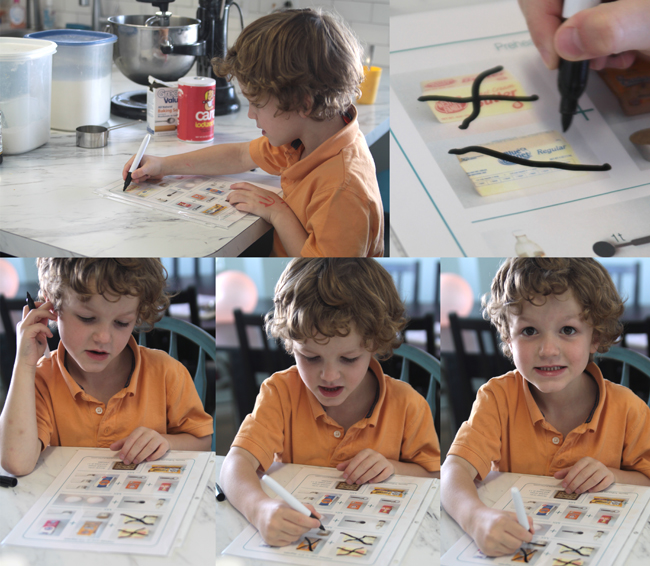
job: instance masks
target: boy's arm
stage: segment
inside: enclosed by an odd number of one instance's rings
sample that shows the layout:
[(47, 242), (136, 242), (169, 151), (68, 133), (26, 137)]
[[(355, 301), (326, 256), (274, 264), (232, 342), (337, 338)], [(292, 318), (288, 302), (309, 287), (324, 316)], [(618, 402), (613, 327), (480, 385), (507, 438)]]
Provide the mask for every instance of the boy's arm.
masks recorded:
[[(228, 499), (259, 531), (265, 541), (269, 544), (277, 546), (283, 546), (295, 541), (303, 534), (309, 530), (319, 527), (319, 521), (303, 515), (278, 499), (270, 499), (262, 489), (257, 472), (260, 465), (259, 461), (249, 451), (236, 447), (231, 447), (224, 461), (220, 475), (220, 483)], [(319, 517), (321, 516), (312, 508), (310, 509)]]
[(244, 182), (231, 185), (232, 192), (228, 195), (227, 200), (238, 210), (242, 212), (248, 212), (260, 217), (272, 224), (286, 252), (289, 257), (299, 257), (304, 244), (307, 240), (308, 234), (296, 215), (281, 197), (271, 191), (266, 190), (249, 183)]
[[(250, 141), (241, 143), (221, 144), (214, 145), (191, 152), (163, 157), (157, 157), (149, 155), (144, 156), (138, 169), (132, 173), (133, 181), (143, 182), (151, 178), (159, 179), (166, 175), (181, 175), (185, 174), (198, 175), (223, 175), (241, 173), (257, 167), (249, 152)], [(133, 156), (126, 164), (123, 169), (123, 179), (125, 179), (135, 156)]]
[[(515, 514), (487, 507), (480, 501), (474, 481), (477, 471), (472, 464), (460, 457), (452, 455), (448, 455), (441, 469), (441, 504), (447, 512), (461, 527), (468, 534), (472, 537), (481, 551), (488, 556), (497, 556), (513, 553), (520, 547), (523, 541), (529, 542), (533, 539), (531, 533), (519, 525)], [(532, 528), (532, 518), (528, 517), (530, 527)]]
[(440, 478), (440, 472), (430, 472), (418, 464), (414, 463), (389, 460), (393, 465), (395, 471), (394, 474), (431, 478)]
[(0, 464), (5, 471), (17, 476), (32, 473), (42, 449), (42, 444), (38, 437), (38, 431), (36, 413), (36, 389), (35, 385), (36, 365), (39, 359), (44, 354), (46, 337), (51, 337), (52, 333), (47, 326), (48, 319), (56, 319), (56, 315), (50, 311), (52, 304), (48, 302), (29, 312), (26, 306), (23, 312), (23, 320), (17, 325), (17, 352), (11, 381), (4, 408), (0, 417)]
[(203, 437), (196, 437), (189, 433), (181, 433), (177, 434), (162, 434), (162, 436), (168, 440), (170, 450), (199, 451), (210, 451), (212, 440), (212, 435), (208, 435)]

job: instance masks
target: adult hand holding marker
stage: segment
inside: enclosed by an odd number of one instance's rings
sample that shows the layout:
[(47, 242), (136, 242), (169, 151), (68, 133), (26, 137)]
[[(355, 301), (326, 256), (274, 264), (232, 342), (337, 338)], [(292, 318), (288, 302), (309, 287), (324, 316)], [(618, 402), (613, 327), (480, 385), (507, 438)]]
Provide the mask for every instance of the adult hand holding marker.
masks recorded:
[(151, 138), (151, 134), (146, 134), (130, 167), (125, 180), (123, 191), (124, 192), (127, 188), (131, 182), (132, 178), (132, 174), (139, 166), (145, 151)]
[[(318, 518), (305, 506), (276, 481), (268, 475), (264, 474), (261, 479), (267, 486), (279, 496), (291, 507), (304, 515), (318, 520)], [(326, 531), (322, 524), (319, 519), (320, 528), (322, 531)]]
[(531, 36), (547, 67), (555, 70), (558, 66), (560, 56), (568, 61), (589, 60), (592, 69), (599, 70), (605, 67), (626, 68), (632, 64), (638, 52), (650, 59), (650, 0), (620, 0), (613, 2), (596, 3), (593, 7), (580, 7), (564, 22), (562, 18), (563, 7), (573, 3), (568, 0), (548, 0), (542, 2), (538, 0), (518, 0), (526, 20)]

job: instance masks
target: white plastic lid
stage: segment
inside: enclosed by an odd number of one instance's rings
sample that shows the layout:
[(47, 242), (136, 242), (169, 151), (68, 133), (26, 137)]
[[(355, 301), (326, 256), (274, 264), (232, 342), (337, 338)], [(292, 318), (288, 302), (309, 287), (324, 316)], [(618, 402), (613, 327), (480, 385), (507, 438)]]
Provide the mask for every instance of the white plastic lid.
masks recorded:
[(0, 61), (25, 61), (40, 58), (44, 56), (54, 54), (57, 46), (54, 42), (47, 40), (31, 39), (7, 37), (0, 37)]
[(591, 8), (595, 7), (596, 5), (600, 4), (600, 0), (565, 0), (563, 6), (562, 18), (567, 19), (580, 11)]
[(193, 77), (184, 77), (178, 80), (179, 86), (201, 86), (208, 87), (217, 85), (215, 79), (209, 77), (195, 76)]

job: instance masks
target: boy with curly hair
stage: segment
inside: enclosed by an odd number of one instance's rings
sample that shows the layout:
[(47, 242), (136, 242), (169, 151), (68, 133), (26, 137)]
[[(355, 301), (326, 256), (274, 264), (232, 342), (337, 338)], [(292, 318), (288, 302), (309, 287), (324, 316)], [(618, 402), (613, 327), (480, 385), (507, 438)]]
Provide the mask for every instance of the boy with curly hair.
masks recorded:
[[(162, 263), (156, 259), (75, 259), (39, 258), (37, 262), (41, 297), (34, 310), (24, 307), (23, 318), (17, 328), (17, 352), (11, 384), (0, 420), (0, 454), (2, 468), (16, 476), (32, 472), (42, 450), (49, 445), (106, 447), (119, 452), (120, 459), (127, 464), (159, 459), (169, 450), (210, 450), (213, 420), (204, 410), (190, 375), (182, 365), (164, 352), (138, 346), (132, 334), (136, 325), (151, 325), (161, 317), (170, 302), (164, 291), (166, 274)], [(47, 337), (53, 335), (47, 324), (56, 321), (60, 335), (59, 347), (49, 358), (43, 357)]]
[(504, 261), (492, 283), (491, 296), (483, 298), (484, 314), (499, 330), (504, 354), (514, 361), (516, 370), (492, 379), (480, 388), (469, 419), (459, 430), (442, 467), (441, 501), (446, 510), (473, 539), (484, 554), (494, 557), (515, 552), (523, 543), (532, 541), (532, 533), (520, 526), (515, 514), (487, 507), (478, 498), (474, 479), (484, 479), (490, 470), (552, 476), (558, 479), (566, 493), (599, 492), (616, 482), (650, 486), (650, 409), (629, 389), (605, 380), (593, 359), (593, 354), (606, 351), (620, 336), (622, 328), (619, 318), (623, 312), (623, 304), (607, 271), (601, 264), (591, 258), (515, 258)]
[[(374, 257), (383, 255), (383, 210), (372, 157), (357, 122), (357, 111), (353, 104), (360, 93), (359, 87), (363, 79), (362, 48), (353, 33), (341, 19), (318, 9), (303, 9), (273, 13), (254, 21), (243, 30), (224, 60), (213, 60), (216, 75), (237, 78), (243, 94), (250, 102), (248, 115), (262, 131), (262, 137), (251, 142), (215, 145), (195, 152), (161, 158), (146, 156), (131, 177), (137, 182), (173, 174), (219, 175), (240, 173), (258, 167), (273, 175), (280, 175), (284, 198), (249, 183), (234, 183), (228, 201), (239, 210), (261, 216), (275, 228), (272, 256), (347, 257)], [(123, 167), (125, 179), (132, 159)]]
[(318, 521), (303, 515), (279, 500), (269, 498), (261, 488), (257, 472), (267, 470), (274, 461), (338, 468), (349, 485), (384, 481), (394, 473), (425, 477), (438, 477), (440, 452), (430, 408), (424, 398), (407, 384), (384, 375), (376, 357), (387, 358), (400, 343), (399, 334), (406, 324), (404, 308), (391, 277), (383, 267), (371, 259), (300, 259), (292, 261), (284, 271), (275, 287), (274, 310), (266, 319), (267, 333), (283, 341), (285, 349), (295, 357), (296, 365), (272, 376), (262, 384), (253, 412), (245, 418), (222, 467), (221, 482), (230, 501), (259, 531), (268, 545), (287, 545), (312, 528), (318, 528)]

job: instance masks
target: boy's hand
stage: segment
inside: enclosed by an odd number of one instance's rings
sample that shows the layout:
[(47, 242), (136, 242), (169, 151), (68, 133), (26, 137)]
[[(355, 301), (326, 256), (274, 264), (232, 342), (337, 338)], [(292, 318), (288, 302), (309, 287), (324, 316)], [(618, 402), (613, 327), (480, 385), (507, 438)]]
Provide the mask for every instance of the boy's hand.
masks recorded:
[(343, 476), (348, 484), (361, 484), (371, 482), (375, 483), (383, 481), (395, 473), (393, 464), (381, 454), (371, 449), (364, 449), (353, 458), (345, 461), (337, 465), (337, 469), (344, 472)]
[(23, 308), (23, 318), (18, 324), (16, 329), (17, 337), (17, 347), (16, 360), (20, 362), (34, 367), (45, 351), (46, 345), (46, 338), (54, 335), (47, 325), (48, 320), (56, 320), (57, 316), (53, 310), (53, 304), (50, 302), (43, 303), (38, 301), (34, 303), (38, 307), (30, 311), (27, 305)]
[(615, 478), (614, 473), (610, 470), (601, 462), (590, 457), (584, 457), (571, 467), (557, 471), (553, 476), (557, 479), (563, 479), (562, 484), (567, 494), (574, 493), (580, 494), (586, 492), (598, 492), (605, 489), (615, 482)]
[[(319, 529), (319, 521), (294, 510), (283, 501), (269, 498), (264, 500), (258, 507), (254, 523), (266, 543), (273, 546), (285, 546), (294, 542), (311, 529)], [(321, 515), (310, 505), (306, 505), (319, 519)]]
[(269, 223), (274, 224), (274, 219), (285, 210), (289, 208), (285, 201), (278, 195), (271, 191), (263, 189), (247, 182), (240, 182), (229, 186), (232, 191), (228, 196), (226, 200), (239, 211), (244, 212), (249, 212), (264, 219)]
[[(474, 540), (481, 551), (488, 556), (499, 556), (514, 553), (521, 547), (523, 542), (530, 542), (533, 535), (519, 524), (515, 513), (495, 509), (487, 507), (483, 507), (475, 514), (469, 534)], [(533, 518), (528, 517), (530, 528), (533, 529)]]
[(114, 442), (109, 448), (114, 451), (120, 451), (119, 458), (126, 464), (134, 463), (138, 464), (146, 460), (151, 461), (161, 458), (170, 448), (168, 440), (159, 433), (151, 429), (144, 427), (138, 427), (127, 437)]
[[(147, 155), (143, 155), (138, 168), (132, 174), (132, 182), (144, 182), (150, 179), (162, 179), (164, 175), (162, 173), (162, 159), (157, 157)], [(123, 180), (126, 180), (127, 175), (135, 157), (135, 155), (133, 155), (124, 166), (122, 174)]]

